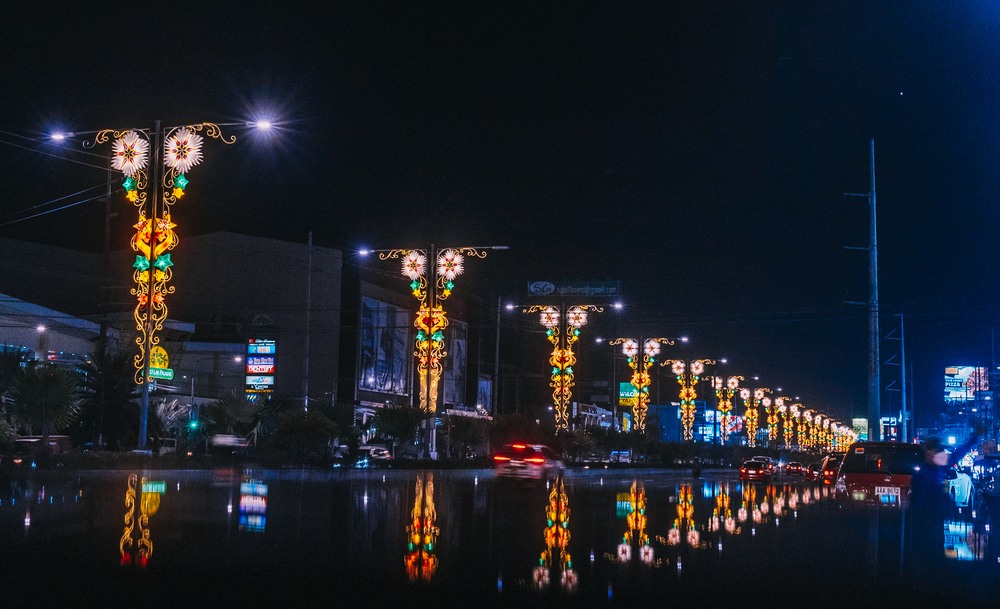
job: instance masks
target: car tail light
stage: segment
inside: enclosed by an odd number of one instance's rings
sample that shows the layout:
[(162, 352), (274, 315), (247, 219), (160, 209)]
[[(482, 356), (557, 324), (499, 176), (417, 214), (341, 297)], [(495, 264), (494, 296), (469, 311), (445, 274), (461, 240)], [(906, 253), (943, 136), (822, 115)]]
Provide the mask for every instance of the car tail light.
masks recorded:
[(545, 458), (539, 457), (530, 457), (525, 459), (523, 459), (527, 462), (532, 464), (539, 465), (543, 464), (545, 462)]
[(747, 471), (748, 470), (744, 467), (741, 467), (740, 470), (742, 473), (746, 473)]
[(494, 458), (493, 458), (495, 462), (507, 462), (511, 460), (510, 457), (503, 455), (499, 455), (499, 454), (494, 456)]
[(526, 445), (524, 444), (512, 444), (513, 448), (518, 449), (522, 449), (526, 448)]

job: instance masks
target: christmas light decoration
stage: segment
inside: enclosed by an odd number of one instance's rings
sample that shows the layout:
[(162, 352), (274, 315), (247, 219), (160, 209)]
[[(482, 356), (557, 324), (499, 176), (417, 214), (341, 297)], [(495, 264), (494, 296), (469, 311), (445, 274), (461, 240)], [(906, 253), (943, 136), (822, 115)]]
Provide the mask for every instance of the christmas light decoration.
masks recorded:
[[(217, 124), (205, 122), (162, 130), (158, 121), (153, 130), (130, 129), (126, 130), (108, 129), (98, 131), (93, 141), (83, 143), (87, 148), (112, 141), (111, 167), (126, 176), (122, 183), (126, 199), (134, 205), (139, 217), (130, 243), (137, 256), (132, 266), (134, 286), (129, 292), (137, 300), (133, 313), (137, 335), (135, 342), (139, 352), (134, 356), (135, 382), (143, 386), (140, 416), (139, 449), (146, 448), (150, 377), (150, 351), (160, 343), (159, 333), (167, 316), (166, 296), (175, 293), (172, 285), (173, 263), (169, 258), (162, 260), (180, 241), (173, 229), (177, 226), (171, 219), (171, 208), (184, 194), (189, 181), (184, 174), (201, 161), (204, 137), (217, 139), (226, 144), (235, 143), (235, 137), (225, 137)], [(148, 152), (155, 149), (163, 138), (163, 163), (149, 163)], [(149, 170), (155, 172), (150, 181)]]
[(543, 532), (545, 547), (539, 558), (539, 563), (534, 570), (533, 579), (537, 588), (543, 589), (549, 585), (553, 569), (558, 569), (558, 580), (565, 591), (574, 591), (578, 580), (573, 567), (572, 558), (567, 546), (571, 537), (569, 527), (570, 510), (568, 504), (568, 496), (565, 491), (562, 476), (558, 476), (551, 488), (546, 509), (546, 526)]
[(524, 314), (540, 313), (539, 321), (546, 329), (546, 337), (554, 347), (549, 359), (551, 369), (550, 378), (555, 416), (556, 431), (569, 429), (568, 408), (572, 394), (571, 389), (575, 385), (573, 367), (577, 360), (572, 346), (578, 341), (583, 326), (588, 323), (588, 313), (603, 313), (603, 307), (592, 305), (572, 305), (567, 308), (563, 305), (533, 305), (523, 309)]
[[(617, 338), (609, 342), (613, 345), (622, 344), (622, 352), (626, 357), (629, 366), (633, 373), (630, 382), (637, 392), (635, 402), (633, 406), (633, 420), (634, 428), (641, 432), (645, 430), (646, 418), (651, 380), (649, 370), (655, 362), (661, 350), (661, 345), (674, 345), (674, 341), (667, 338), (658, 337), (645, 339), (623, 338)], [(640, 344), (642, 349), (642, 358), (639, 357)]]
[[(452, 294), (456, 277), (464, 272), (464, 257), (486, 258), (486, 249), (504, 249), (497, 248), (457, 247), (438, 250), (432, 245), (429, 251), (414, 249), (394, 249), (378, 251), (380, 260), (401, 259), (401, 274), (410, 280), (410, 291), (419, 303), (414, 323), (416, 330), (414, 355), (417, 360), (420, 408), (428, 413), (437, 412), (438, 389), (443, 371), (443, 359), (448, 355), (445, 346), (445, 331), (449, 323), (442, 303)], [(428, 265), (428, 259), (434, 264)]]
[(409, 580), (430, 582), (438, 567), (439, 560), (436, 554), (436, 546), (440, 530), (436, 523), (436, 510), (434, 498), (433, 472), (418, 474), (415, 483), (415, 497), (410, 522), (406, 527), (407, 537), (407, 552), (403, 558)]
[(720, 417), (720, 427), (721, 443), (724, 444), (728, 441), (729, 429), (732, 423), (732, 399), (739, 388), (739, 382), (745, 379), (741, 376), (731, 376), (723, 382), (723, 377), (714, 377), (713, 385), (716, 391), (717, 400)]
[(129, 131), (114, 141), (112, 148), (112, 167), (129, 177), (123, 185), (128, 190), (134, 189), (135, 180), (131, 177), (147, 167), (149, 142), (134, 131)]
[(716, 361), (709, 359), (696, 359), (688, 360), (671, 359), (663, 361), (660, 365), (665, 366), (669, 364), (680, 386), (679, 398), (684, 440), (688, 441), (693, 440), (693, 424), (695, 416), (695, 400), (697, 396), (695, 388), (706, 365), (714, 365)]
[[(158, 494), (154, 506), (151, 498), (145, 496), (151, 493), (143, 493), (142, 488), (147, 484), (147, 479), (143, 476), (139, 485), (138, 475), (133, 473), (128, 476), (124, 502), (125, 508), (123, 533), (119, 540), (120, 562), (121, 566), (133, 566), (143, 568), (147, 566), (153, 552), (153, 544), (150, 533), (149, 524), (149, 516), (158, 509)], [(136, 502), (137, 494), (140, 500)]]
[(186, 173), (193, 167), (202, 161), (202, 146), (203, 138), (190, 128), (184, 127), (167, 137), (165, 145), (165, 155), (164, 162), (166, 166), (180, 174)]

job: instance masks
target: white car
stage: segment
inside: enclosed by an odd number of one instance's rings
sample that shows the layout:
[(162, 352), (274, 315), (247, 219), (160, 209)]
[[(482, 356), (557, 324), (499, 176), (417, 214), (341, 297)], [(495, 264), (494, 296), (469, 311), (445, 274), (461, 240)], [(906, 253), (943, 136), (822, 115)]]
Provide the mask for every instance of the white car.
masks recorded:
[(949, 469), (946, 475), (948, 492), (957, 507), (971, 507), (974, 497), (974, 486), (970, 475), (964, 471), (953, 468)]

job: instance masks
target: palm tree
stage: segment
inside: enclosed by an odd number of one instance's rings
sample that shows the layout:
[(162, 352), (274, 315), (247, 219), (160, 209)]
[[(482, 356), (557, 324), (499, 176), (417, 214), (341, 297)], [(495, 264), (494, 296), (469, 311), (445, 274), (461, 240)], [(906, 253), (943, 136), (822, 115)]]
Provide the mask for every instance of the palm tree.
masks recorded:
[(26, 351), (21, 348), (4, 344), (0, 346), (0, 403), (6, 402), (9, 392), (14, 380), (19, 372), (26, 365)]
[(417, 436), (420, 423), (428, 417), (420, 408), (405, 406), (387, 406), (377, 410), (373, 420), (376, 436), (389, 440), (390, 444), (390, 451), (395, 457), (395, 446), (412, 440)]
[(82, 397), (80, 416), (73, 435), (78, 442), (92, 441), (96, 447), (103, 444), (111, 448), (120, 449), (137, 445), (139, 416), (138, 401), (140, 386), (134, 382), (135, 369), (132, 354), (123, 350), (108, 351), (103, 354), (100, 345), (94, 357), (83, 362)]
[(51, 365), (35, 364), (24, 369), (16, 376), (11, 389), (14, 416), (17, 421), (32, 432), (41, 430), (43, 451), (48, 452), (49, 438), (52, 432), (62, 430), (74, 421), (78, 414), (80, 395), (77, 375)]

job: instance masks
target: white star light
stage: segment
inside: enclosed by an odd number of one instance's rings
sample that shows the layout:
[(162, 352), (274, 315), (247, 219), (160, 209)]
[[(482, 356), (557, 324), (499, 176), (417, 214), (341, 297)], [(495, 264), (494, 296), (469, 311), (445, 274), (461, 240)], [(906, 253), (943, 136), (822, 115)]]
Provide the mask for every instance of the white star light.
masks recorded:
[(180, 173), (185, 173), (202, 161), (202, 144), (203, 138), (187, 128), (183, 128), (169, 137), (165, 143), (165, 165), (174, 169)]
[(112, 167), (130, 177), (134, 176), (138, 171), (147, 167), (149, 142), (134, 131), (130, 131), (122, 137), (116, 140), (113, 145)]

